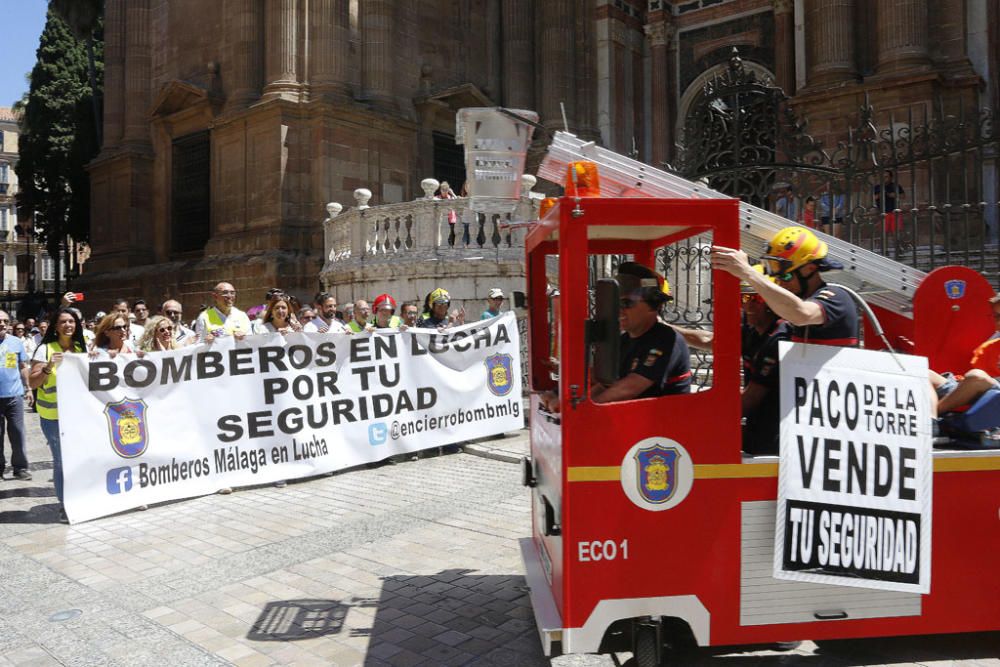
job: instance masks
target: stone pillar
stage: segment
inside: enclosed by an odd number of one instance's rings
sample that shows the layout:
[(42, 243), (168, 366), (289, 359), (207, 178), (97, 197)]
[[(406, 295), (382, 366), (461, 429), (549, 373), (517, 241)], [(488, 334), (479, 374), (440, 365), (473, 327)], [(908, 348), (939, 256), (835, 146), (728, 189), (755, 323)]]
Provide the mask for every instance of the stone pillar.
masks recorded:
[(877, 0), (876, 11), (877, 15), (876, 38), (878, 53), (876, 69), (878, 75), (902, 70), (925, 67), (929, 64), (928, 37), (928, 0)]
[(266, 0), (265, 35), (265, 70), (266, 84), (264, 88), (264, 99), (279, 98), (297, 100), (300, 87), (297, 74), (298, 11), (298, 0)]
[(507, 107), (533, 110), (535, 105), (534, 84), (535, 73), (534, 50), (534, 0), (503, 0), (501, 5), (502, 15), (501, 22), (503, 71), (502, 100)]
[(650, 44), (651, 68), (651, 100), (652, 104), (651, 133), (651, 150), (650, 163), (659, 168), (667, 159), (668, 147), (671, 142), (671, 126), (673, 119), (669, 114), (668, 99), (670, 92), (668, 88), (668, 27), (666, 21), (662, 20), (645, 25), (644, 29)]
[[(600, 140), (600, 134), (597, 121), (597, 93), (596, 89), (597, 75), (597, 40), (594, 3), (576, 3), (576, 16), (575, 33), (570, 36), (575, 46), (570, 53), (574, 68), (572, 74), (574, 81), (575, 103), (572, 107), (575, 131), (579, 137), (588, 140)], [(643, 80), (639, 74), (640, 85)]]
[(310, 81), (314, 97), (350, 97), (350, 91), (348, 65), (349, 53), (349, 0), (310, 0), (310, 28), (309, 53)]
[(679, 47), (678, 30), (676, 26), (668, 25), (666, 33), (667, 47), (667, 102), (666, 106), (670, 122), (667, 138), (666, 152), (668, 161), (674, 160), (678, 141), (683, 140), (683, 127), (684, 119), (679, 118), (678, 105), (681, 93), (679, 89), (678, 79)]
[(104, 149), (111, 149), (117, 147), (122, 137), (124, 121), (125, 36), (126, 24), (125, 0), (107, 0), (105, 19), (105, 69), (103, 135)]
[(393, 77), (392, 64), (392, 43), (393, 3), (389, 0), (360, 0), (362, 44), (362, 79), (363, 91), (362, 98), (377, 105), (391, 106), (393, 101), (392, 92)]
[(539, 86), (538, 96), (542, 124), (553, 129), (563, 129), (560, 102), (564, 103), (571, 132), (575, 130), (575, 96), (574, 65), (575, 43), (573, 15), (575, 3), (571, 0), (546, 0), (540, 6), (540, 43), (539, 54), (540, 76), (536, 75)]
[(126, 34), (125, 79), (124, 94), (125, 124), (123, 142), (135, 146), (147, 146), (151, 143), (148, 115), (150, 102), (151, 61), (149, 20), (150, 16), (149, 6), (150, 0), (128, 0), (125, 20)]
[(807, 83), (810, 87), (837, 83), (854, 80), (856, 75), (855, 52), (854, 0), (805, 0), (807, 57), (808, 65)]
[(775, 70), (776, 82), (790, 98), (795, 92), (795, 69), (794, 52), (795, 48), (794, 33), (794, 0), (772, 0), (775, 24)]
[(260, 42), (260, 31), (262, 23), (261, 0), (225, 0), (225, 14), (230, 32), (229, 36), (232, 44), (229, 83), (229, 94), (226, 110), (236, 110), (244, 108), (259, 97), (263, 66)]

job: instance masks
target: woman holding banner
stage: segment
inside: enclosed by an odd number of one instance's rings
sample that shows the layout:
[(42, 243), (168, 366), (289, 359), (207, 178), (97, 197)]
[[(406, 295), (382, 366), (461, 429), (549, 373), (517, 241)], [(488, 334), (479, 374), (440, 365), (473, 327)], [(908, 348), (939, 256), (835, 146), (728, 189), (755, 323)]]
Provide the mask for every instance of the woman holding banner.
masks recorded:
[(258, 334), (276, 333), (286, 334), (301, 331), (302, 327), (294, 316), (294, 311), (288, 297), (282, 294), (274, 297), (269, 301), (263, 317), (253, 323), (253, 333)]
[(93, 345), (91, 349), (91, 356), (96, 356), (103, 351), (111, 358), (121, 353), (135, 353), (130, 340), (130, 324), (127, 318), (115, 310), (101, 319), (95, 329), (95, 333)]
[[(83, 337), (81, 323), (73, 308), (60, 308), (51, 317), (48, 328), (35, 351), (29, 376), (29, 386), (33, 389), (38, 389), (36, 407), (40, 420), (40, 426), (53, 455), (53, 477), (57, 499), (62, 503), (63, 499), (63, 480), (56, 390), (57, 386), (56, 379), (58, 367), (66, 353), (86, 353), (86, 345)], [(61, 515), (65, 518), (64, 510)]]
[(139, 349), (143, 352), (156, 352), (177, 349), (178, 345), (174, 336), (174, 326), (172, 321), (166, 317), (162, 316), (153, 316), (147, 323), (142, 337), (139, 342)]

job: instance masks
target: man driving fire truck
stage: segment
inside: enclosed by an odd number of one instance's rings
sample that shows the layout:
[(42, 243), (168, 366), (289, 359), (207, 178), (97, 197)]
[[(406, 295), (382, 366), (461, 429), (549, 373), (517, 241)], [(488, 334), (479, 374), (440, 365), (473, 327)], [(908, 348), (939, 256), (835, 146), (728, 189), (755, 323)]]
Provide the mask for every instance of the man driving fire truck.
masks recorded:
[[(595, 384), (590, 394), (595, 403), (606, 403), (690, 392), (691, 377), (689, 349), (682, 336), (669, 326), (659, 321), (658, 316), (663, 305), (670, 299), (668, 286), (663, 277), (647, 267), (635, 262), (625, 262), (619, 268), (616, 277), (620, 288), (619, 323), (622, 331), (618, 380), (609, 385)], [(542, 407), (551, 412), (560, 412), (558, 393), (549, 391), (540, 396)]]
[(620, 322), (622, 328), (619, 379), (611, 385), (596, 385), (592, 391), (592, 398), (596, 404), (684, 393), (690, 392), (691, 377), (689, 349), (682, 336), (669, 326), (658, 321), (658, 313), (670, 297), (664, 290), (664, 278), (654, 271), (636, 262), (626, 262), (620, 266), (616, 278), (621, 289)]
[(827, 258), (828, 246), (811, 231), (803, 227), (794, 226), (781, 229), (769, 242), (762, 260), (766, 273), (776, 279), (774, 283), (752, 269), (746, 254), (742, 250), (713, 245), (711, 259), (713, 268), (724, 270), (750, 285), (776, 314), (791, 324), (791, 341), (838, 346), (857, 346), (859, 320), (856, 307), (850, 295), (841, 287), (826, 284), (821, 273), (830, 270), (843, 269), (842, 265)]

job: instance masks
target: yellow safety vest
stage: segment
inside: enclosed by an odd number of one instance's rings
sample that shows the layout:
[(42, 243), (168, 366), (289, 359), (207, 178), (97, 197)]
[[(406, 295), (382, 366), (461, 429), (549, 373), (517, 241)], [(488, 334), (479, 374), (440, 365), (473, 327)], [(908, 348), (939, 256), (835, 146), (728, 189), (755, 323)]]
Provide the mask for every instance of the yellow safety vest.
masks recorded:
[(249, 318), (241, 312), (234, 308), (230, 311), (230, 315), (223, 321), (221, 313), (214, 306), (206, 309), (205, 314), (208, 325), (207, 332), (220, 328), (224, 329), (226, 333), (231, 335), (235, 332), (250, 333), (249, 326), (244, 326), (244, 319), (246, 325), (249, 325)]
[[(36, 401), (36, 410), (40, 417), (52, 421), (58, 421), (58, 416), (56, 387), (58, 366), (54, 366), (48, 376), (45, 382), (38, 390)], [(46, 362), (50, 359), (53, 354), (64, 352), (62, 347), (56, 340), (46, 344)], [(74, 352), (84, 352), (80, 349), (78, 344), (74, 344)]]

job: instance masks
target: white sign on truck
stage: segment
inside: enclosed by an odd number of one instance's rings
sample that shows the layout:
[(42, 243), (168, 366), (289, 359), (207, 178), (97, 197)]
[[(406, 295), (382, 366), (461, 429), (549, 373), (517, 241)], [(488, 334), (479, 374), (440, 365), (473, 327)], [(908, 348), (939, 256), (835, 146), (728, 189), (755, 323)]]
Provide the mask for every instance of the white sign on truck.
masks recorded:
[(773, 576), (779, 579), (921, 593), (930, 591), (931, 506), (933, 470), (927, 358), (856, 349), (784, 342), (780, 344), (781, 449)]

